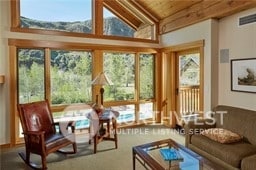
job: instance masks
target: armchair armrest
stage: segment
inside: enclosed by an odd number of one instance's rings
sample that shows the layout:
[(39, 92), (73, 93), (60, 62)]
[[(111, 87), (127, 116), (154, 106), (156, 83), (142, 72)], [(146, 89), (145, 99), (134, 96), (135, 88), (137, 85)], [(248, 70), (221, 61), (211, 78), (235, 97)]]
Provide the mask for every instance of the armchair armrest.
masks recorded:
[(41, 145), (45, 143), (44, 134), (46, 133), (43, 131), (26, 131), (28, 132), (23, 132), (25, 139), (26, 140), (27, 140), (29, 145), (36, 144), (41, 144)]
[(210, 119), (199, 119), (195, 121), (190, 121), (186, 124), (185, 124), (184, 128), (185, 132), (185, 146), (187, 147), (190, 142), (191, 144), (191, 136), (195, 134), (199, 134), (202, 130), (210, 128), (214, 128), (215, 127), (215, 123), (214, 120)]

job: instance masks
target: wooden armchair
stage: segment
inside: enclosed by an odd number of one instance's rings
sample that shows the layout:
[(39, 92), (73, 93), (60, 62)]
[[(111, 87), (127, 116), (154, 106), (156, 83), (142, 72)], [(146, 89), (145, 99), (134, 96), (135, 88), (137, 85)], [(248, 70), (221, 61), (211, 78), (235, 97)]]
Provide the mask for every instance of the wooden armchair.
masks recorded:
[[(26, 164), (33, 168), (38, 169), (47, 169), (46, 163), (46, 159), (47, 155), (56, 151), (59, 151), (63, 153), (77, 153), (77, 146), (76, 146), (74, 130), (75, 130), (75, 124), (73, 121), (65, 122), (54, 123), (52, 115), (48, 101), (47, 101), (42, 101), (24, 104), (19, 104), (18, 109), (24, 136), (26, 154), (20, 152), (19, 154)], [(37, 154), (41, 156), (42, 166), (30, 162), (30, 153)], [(65, 151), (59, 149), (71, 144), (73, 145), (73, 151)], [(70, 131), (69, 127), (71, 127), (71, 133)], [(58, 127), (59, 131), (55, 128)]]

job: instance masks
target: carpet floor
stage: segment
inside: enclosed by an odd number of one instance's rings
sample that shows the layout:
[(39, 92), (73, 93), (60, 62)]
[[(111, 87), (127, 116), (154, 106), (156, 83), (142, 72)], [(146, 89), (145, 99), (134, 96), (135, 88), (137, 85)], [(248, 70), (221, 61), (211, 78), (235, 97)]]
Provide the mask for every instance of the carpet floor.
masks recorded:
[[(184, 145), (185, 141), (184, 136), (179, 134), (176, 130), (168, 128), (164, 126), (160, 125), (146, 125), (132, 128), (118, 129), (118, 149), (115, 149), (114, 142), (110, 141), (104, 141), (98, 144), (98, 150), (96, 154), (93, 153), (93, 145), (88, 145), (89, 133), (78, 134), (77, 137), (78, 153), (76, 154), (65, 155), (60, 153), (53, 153), (47, 156), (47, 166), (49, 170), (88, 170), (132, 170), (132, 147), (138, 145), (147, 143), (163, 139), (171, 138), (177, 142)], [(24, 151), (24, 147), (17, 147), (19, 148), (6, 149), (2, 150), (0, 157), (1, 170), (29, 170), (32, 169), (28, 167), (19, 156), (17, 152)], [(31, 161), (40, 163), (40, 157), (33, 154), (31, 157)], [(136, 169), (139, 170), (145, 169), (139, 164), (141, 163), (136, 162)]]

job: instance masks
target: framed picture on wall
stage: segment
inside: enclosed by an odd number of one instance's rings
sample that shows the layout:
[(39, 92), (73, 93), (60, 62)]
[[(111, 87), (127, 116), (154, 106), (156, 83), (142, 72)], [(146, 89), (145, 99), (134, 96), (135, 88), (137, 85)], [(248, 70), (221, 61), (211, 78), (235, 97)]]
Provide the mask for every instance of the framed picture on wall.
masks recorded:
[(234, 91), (245, 92), (256, 93), (256, 58), (249, 58), (245, 59), (235, 59), (231, 60), (231, 90)]

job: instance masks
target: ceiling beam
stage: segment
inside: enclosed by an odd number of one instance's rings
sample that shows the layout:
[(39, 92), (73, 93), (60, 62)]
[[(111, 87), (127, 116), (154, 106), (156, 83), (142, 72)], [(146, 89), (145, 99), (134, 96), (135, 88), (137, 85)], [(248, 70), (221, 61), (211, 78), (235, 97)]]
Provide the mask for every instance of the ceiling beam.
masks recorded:
[(174, 14), (160, 21), (159, 28), (160, 35), (169, 32), (188, 26), (199, 22), (205, 20), (212, 18), (219, 18), (224, 17), (245, 9), (256, 7), (256, 1), (248, 0), (227, 0), (213, 1), (209, 0), (211, 1), (203, 1), (202, 3), (198, 3)]

